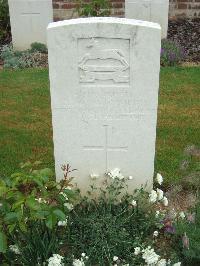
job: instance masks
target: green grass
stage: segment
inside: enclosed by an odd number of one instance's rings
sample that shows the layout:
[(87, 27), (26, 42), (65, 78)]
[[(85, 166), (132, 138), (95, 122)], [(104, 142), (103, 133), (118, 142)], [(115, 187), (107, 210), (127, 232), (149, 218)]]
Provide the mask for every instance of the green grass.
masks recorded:
[[(54, 167), (51, 118), (50, 99), (48, 76), (48, 71), (45, 69), (26, 69), (28, 70), (7, 71), (0, 71), (0, 175), (2, 176), (10, 174), (18, 168), (19, 163), (29, 160), (42, 160), (46, 166)], [(184, 156), (183, 150), (190, 145), (200, 145), (200, 67), (180, 67), (161, 68), (158, 118), (156, 152), (155, 171), (161, 172), (166, 179), (168, 183), (175, 180), (179, 180), (181, 176), (180, 169), (180, 163)]]

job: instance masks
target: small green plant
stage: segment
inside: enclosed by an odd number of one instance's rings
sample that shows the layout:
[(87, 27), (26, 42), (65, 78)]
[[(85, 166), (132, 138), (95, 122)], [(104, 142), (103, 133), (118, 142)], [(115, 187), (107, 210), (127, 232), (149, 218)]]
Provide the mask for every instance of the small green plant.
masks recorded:
[(67, 222), (69, 211), (72, 207), (72, 203), (75, 198), (76, 193), (71, 190), (71, 183), (72, 178), (68, 177), (71, 171), (69, 165), (63, 166), (64, 174), (64, 179), (58, 183), (53, 180), (53, 174), (51, 170), (47, 168), (43, 169), (38, 169), (39, 162), (31, 163), (29, 162), (21, 165), (22, 171), (13, 174), (9, 177), (4, 179), (0, 179), (0, 250), (4, 255), (4, 260), (9, 263), (13, 262), (13, 257), (17, 265), (43, 265), (49, 257), (60, 249), (60, 235), (62, 235), (62, 231)]
[(48, 53), (47, 46), (46, 45), (42, 43), (35, 42), (31, 44), (31, 52), (37, 52), (44, 53)]
[(110, 14), (110, 2), (107, 0), (92, 0), (88, 1), (82, 0), (78, 0), (77, 3), (77, 9), (79, 16), (88, 17), (92, 16), (94, 17), (98, 17), (109, 16)]
[(161, 45), (161, 66), (174, 66), (179, 64), (183, 61), (185, 56), (185, 52), (183, 48), (177, 43), (173, 41), (165, 39), (163, 39)]

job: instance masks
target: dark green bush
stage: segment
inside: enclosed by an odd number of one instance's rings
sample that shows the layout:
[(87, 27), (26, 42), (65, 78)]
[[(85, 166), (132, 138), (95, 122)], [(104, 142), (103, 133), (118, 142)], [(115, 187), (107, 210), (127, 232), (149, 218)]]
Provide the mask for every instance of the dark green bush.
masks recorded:
[(0, 0), (0, 42), (3, 42), (4, 38), (9, 34), (10, 30), (10, 24), (9, 13), (8, 0)]
[(48, 53), (47, 46), (44, 44), (36, 42), (35, 42), (31, 44), (31, 52), (35, 52)]

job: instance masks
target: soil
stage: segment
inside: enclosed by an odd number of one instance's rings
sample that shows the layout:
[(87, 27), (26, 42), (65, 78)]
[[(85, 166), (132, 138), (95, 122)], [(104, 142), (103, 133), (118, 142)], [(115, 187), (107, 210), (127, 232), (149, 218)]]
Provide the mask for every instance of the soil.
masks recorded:
[(186, 54), (186, 61), (191, 62), (200, 62), (200, 18), (196, 18), (198, 19), (189, 19), (185, 20), (181, 19), (177, 20), (173, 20), (169, 21), (168, 28), (168, 39), (178, 42), (185, 50)]

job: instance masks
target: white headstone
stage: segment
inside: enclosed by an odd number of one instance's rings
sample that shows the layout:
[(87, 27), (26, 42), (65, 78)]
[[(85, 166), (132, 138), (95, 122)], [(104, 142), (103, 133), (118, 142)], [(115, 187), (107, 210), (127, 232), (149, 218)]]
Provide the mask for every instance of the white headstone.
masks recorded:
[(75, 181), (83, 191), (87, 188), (90, 181), (89, 175), (95, 173), (101, 175), (108, 171), (118, 167), (125, 176), (134, 176), (129, 185), (130, 190), (148, 182), (151, 187), (154, 168), (154, 159), (156, 132), (157, 105), (159, 82), (161, 29), (158, 24), (121, 18), (83, 18), (51, 23), (48, 28), (48, 39), (51, 97), (53, 128), (54, 150), (57, 180), (61, 179), (63, 175), (60, 165), (68, 163), (74, 168), (78, 169)]
[(53, 21), (53, 13), (52, 0), (9, 0), (9, 8), (11, 27), (13, 47), (17, 50), (24, 50), (30, 48), (30, 44), (36, 42), (42, 43), (46, 44), (46, 29), (49, 23)]
[(133, 19), (137, 19), (147, 21), (155, 22), (161, 25), (162, 37), (162, 38), (166, 38), (167, 37), (168, 23), (169, 0), (125, 0), (125, 17), (128, 18)]

